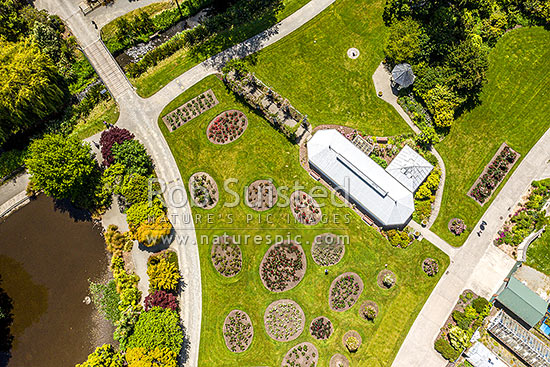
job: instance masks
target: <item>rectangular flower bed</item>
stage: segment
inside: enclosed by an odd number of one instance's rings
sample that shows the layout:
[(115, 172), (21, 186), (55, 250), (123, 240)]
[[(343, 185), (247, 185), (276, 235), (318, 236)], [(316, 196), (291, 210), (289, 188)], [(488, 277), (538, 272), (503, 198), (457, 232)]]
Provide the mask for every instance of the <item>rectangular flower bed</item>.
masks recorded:
[(179, 107), (164, 116), (162, 119), (169, 130), (171, 132), (191, 121), (191, 120), (217, 105), (219, 103), (213, 91), (210, 89), (198, 96), (186, 102)]
[(482, 205), (490, 198), (492, 194), (503, 180), (519, 158), (520, 155), (509, 147), (506, 143), (503, 143), (476, 181), (469, 190), (468, 195)]

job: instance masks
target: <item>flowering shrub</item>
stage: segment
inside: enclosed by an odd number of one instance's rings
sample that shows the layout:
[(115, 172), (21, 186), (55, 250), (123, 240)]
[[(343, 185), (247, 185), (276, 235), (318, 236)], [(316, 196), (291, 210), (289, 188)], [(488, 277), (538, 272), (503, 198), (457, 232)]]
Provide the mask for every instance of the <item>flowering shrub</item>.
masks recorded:
[(223, 328), (223, 334), (227, 348), (233, 352), (239, 353), (244, 351), (251, 345), (253, 334), (253, 327), (250, 318), (245, 312), (238, 310), (232, 310), (225, 320)]
[(291, 289), (299, 283), (305, 274), (305, 254), (300, 246), (292, 242), (282, 242), (272, 246), (267, 252), (260, 266), (260, 276), (266, 288), (274, 292), (281, 292)]
[(108, 166), (114, 163), (114, 157), (111, 151), (112, 147), (115, 143), (120, 144), (126, 141), (131, 140), (135, 137), (130, 131), (115, 126), (109, 129), (102, 132), (100, 139), (101, 151), (104, 165)]
[(329, 338), (332, 332), (332, 325), (331, 321), (327, 318), (322, 316), (313, 320), (310, 326), (310, 332), (313, 337), (318, 340), (324, 340)]
[(470, 196), (482, 204), (486, 201), (493, 191), (500, 183), (516, 160), (518, 155), (507, 146), (505, 146), (501, 151), (486, 168), (485, 171), (476, 185), (470, 192)]
[(370, 305), (368, 306), (366, 306), (363, 310), (363, 315), (366, 319), (370, 320), (374, 320), (374, 319), (376, 316), (376, 310), (374, 306)]
[(162, 290), (155, 290), (146, 297), (144, 301), (145, 306), (145, 310), (148, 311), (153, 307), (159, 307), (172, 310), (172, 311), (176, 311), (178, 307), (178, 302), (176, 298), (173, 294), (166, 292)]
[(390, 230), (386, 232), (389, 241), (393, 246), (403, 248), (407, 248), (410, 243), (412, 239), (407, 232), (403, 231), (396, 230), (394, 229), (395, 230)]
[(361, 281), (358, 275), (353, 273), (345, 273), (335, 279), (332, 284), (329, 293), (329, 302), (332, 309), (336, 311), (343, 311), (353, 306), (361, 294), (363, 289)]
[(244, 132), (248, 123), (247, 119), (243, 112), (233, 110), (224, 112), (211, 121), (207, 129), (208, 139), (212, 142), (218, 144), (227, 144), (232, 142), (239, 138)]
[(351, 352), (355, 352), (358, 350), (359, 346), (359, 341), (356, 337), (352, 336), (351, 336), (346, 339), (346, 348)]
[(431, 277), (436, 275), (437, 274), (439, 269), (437, 261), (431, 258), (428, 258), (423, 261), (422, 266), (423, 271), (429, 276)]
[(463, 233), (466, 228), (466, 226), (463, 220), (458, 218), (452, 218), (448, 225), (448, 228), (451, 232), (457, 236), (458, 236)]

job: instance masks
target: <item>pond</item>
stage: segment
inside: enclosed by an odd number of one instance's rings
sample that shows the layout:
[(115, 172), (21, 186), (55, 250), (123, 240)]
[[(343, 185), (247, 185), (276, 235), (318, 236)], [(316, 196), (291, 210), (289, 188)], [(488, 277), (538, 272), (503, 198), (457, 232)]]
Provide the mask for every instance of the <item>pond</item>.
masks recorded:
[(42, 195), (0, 222), (0, 274), (2, 278), (1, 286), (12, 300), (14, 320), (10, 330), (14, 338), (10, 358), (6, 361), (0, 361), (0, 367), (9, 366), (17, 367), (22, 366), (45, 367), (73, 366), (84, 361), (89, 353), (103, 343), (112, 343), (112, 326), (98, 315), (92, 304), (87, 304), (83, 301), (88, 294), (88, 279), (99, 281), (108, 275), (108, 259), (99, 224), (94, 225), (87, 214), (60, 208), (49, 198)]

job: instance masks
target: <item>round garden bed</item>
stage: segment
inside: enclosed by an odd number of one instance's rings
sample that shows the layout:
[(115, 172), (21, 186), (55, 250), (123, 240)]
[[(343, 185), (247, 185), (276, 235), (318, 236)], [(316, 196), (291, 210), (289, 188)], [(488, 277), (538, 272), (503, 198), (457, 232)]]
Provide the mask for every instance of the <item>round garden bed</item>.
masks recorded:
[(246, 116), (243, 112), (236, 110), (230, 110), (221, 113), (210, 122), (207, 128), (207, 134), (209, 141), (215, 144), (228, 144), (238, 139), (245, 131), (248, 125), (248, 120)]
[(264, 324), (268, 335), (274, 340), (282, 342), (291, 341), (299, 337), (303, 331), (305, 324), (305, 316), (301, 307), (295, 302), (289, 299), (283, 299), (271, 303), (267, 308), (264, 314)]
[(213, 241), (211, 252), (211, 256), (212, 262), (216, 270), (224, 277), (232, 277), (239, 273), (242, 267), (242, 253), (239, 245), (234, 243), (233, 237), (229, 236), (222, 236), (220, 237), (216, 236)]
[(273, 183), (267, 180), (258, 180), (253, 182), (248, 186), (247, 191), (245, 197), (247, 205), (254, 210), (259, 211), (263, 211), (267, 210), (271, 208), (276, 204), (278, 197), (277, 190)]
[(343, 258), (345, 251), (345, 245), (337, 235), (330, 233), (325, 233), (317, 236), (315, 238), (312, 245), (312, 255), (314, 262), (320, 266), (330, 266), (335, 265)]
[[(343, 337), (342, 340), (343, 345), (352, 353), (357, 351), (361, 345), (362, 343), (362, 339), (360, 335), (357, 331), (353, 330), (349, 330), (351, 331), (346, 332)], [(354, 338), (355, 340), (351, 339)]]
[(337, 277), (332, 283), (329, 292), (329, 304), (331, 309), (338, 312), (346, 311), (356, 303), (362, 292), (364, 287), (364, 284), (361, 278), (356, 273), (350, 272), (346, 272)]
[(223, 333), (226, 346), (231, 352), (240, 353), (248, 349), (253, 339), (254, 332), (250, 317), (248, 316), (246, 312), (239, 310), (232, 310), (225, 319), (223, 327)]
[[(396, 278), (395, 274), (391, 271), (387, 269), (383, 269), (385, 270), (380, 271), (377, 277), (377, 282), (378, 286), (384, 289), (388, 289), (392, 288), (395, 284), (396, 280)], [(394, 280), (390, 284), (390, 279)]]
[(297, 221), (302, 224), (309, 225), (315, 225), (321, 220), (322, 214), (321, 210), (317, 201), (308, 194), (302, 191), (296, 191), (291, 194), (290, 199), (291, 209), (294, 216)]
[(343, 355), (338, 353), (332, 356), (330, 362), (330, 367), (349, 367), (349, 360)]
[(306, 270), (306, 256), (301, 246), (294, 242), (285, 241), (273, 245), (268, 250), (264, 256), (260, 265), (260, 277), (264, 286), (269, 290), (273, 292), (281, 292), (289, 290), (295, 287), (304, 277)]
[(364, 319), (367, 320), (372, 321), (377, 317), (379, 310), (377, 303), (369, 300), (362, 303), (359, 310), (359, 316)]
[(318, 340), (325, 340), (329, 338), (332, 334), (334, 329), (332, 323), (327, 317), (321, 316), (316, 318), (311, 322), (309, 330), (312, 337)]
[(422, 265), (422, 269), (428, 276), (432, 277), (436, 275), (438, 273), (439, 269), (438, 264), (436, 260), (432, 258), (427, 258), (423, 261)]
[(281, 365), (283, 367), (314, 367), (317, 365), (319, 356), (317, 349), (313, 344), (308, 342), (304, 342), (297, 345), (293, 347), (289, 350), (285, 356)]
[(461, 235), (465, 230), (466, 226), (463, 220), (459, 218), (452, 218), (448, 223), (448, 228), (450, 232), (457, 236)]
[(189, 182), (189, 186), (190, 194), (194, 203), (199, 207), (205, 209), (210, 209), (216, 206), (219, 198), (219, 194), (216, 182), (214, 180), (208, 173), (204, 172), (197, 172), (190, 177)]

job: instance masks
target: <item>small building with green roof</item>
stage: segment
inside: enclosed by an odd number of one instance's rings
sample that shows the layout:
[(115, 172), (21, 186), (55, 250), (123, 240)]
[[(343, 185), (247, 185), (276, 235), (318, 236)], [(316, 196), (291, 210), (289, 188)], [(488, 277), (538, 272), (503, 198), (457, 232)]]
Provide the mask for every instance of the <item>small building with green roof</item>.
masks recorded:
[(546, 314), (549, 304), (536, 293), (514, 277), (512, 275), (506, 285), (498, 295), (496, 299), (501, 305), (520, 319), (531, 328), (538, 323)]

